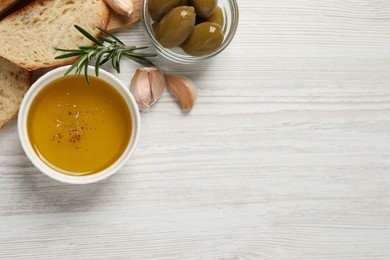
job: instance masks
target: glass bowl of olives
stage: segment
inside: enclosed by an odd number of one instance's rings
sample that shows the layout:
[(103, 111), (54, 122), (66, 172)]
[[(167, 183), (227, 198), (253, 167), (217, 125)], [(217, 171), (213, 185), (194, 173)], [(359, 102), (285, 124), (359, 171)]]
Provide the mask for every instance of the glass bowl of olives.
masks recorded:
[(178, 63), (189, 64), (204, 60), (218, 54), (224, 50), (232, 40), (237, 29), (239, 16), (238, 6), (236, 0), (144, 0), (142, 8), (142, 22), (145, 31), (151, 43), (155, 48), (159, 54), (170, 60)]

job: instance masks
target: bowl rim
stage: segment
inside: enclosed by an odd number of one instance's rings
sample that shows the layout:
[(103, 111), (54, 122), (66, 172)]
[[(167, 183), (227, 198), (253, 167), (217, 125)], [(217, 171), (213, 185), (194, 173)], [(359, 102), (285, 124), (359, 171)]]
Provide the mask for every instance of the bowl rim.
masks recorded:
[(200, 56), (195, 56), (179, 54), (170, 49), (163, 47), (155, 38), (152, 31), (152, 27), (148, 25), (148, 22), (146, 17), (148, 0), (144, 0), (142, 5), (141, 14), (141, 23), (145, 33), (147, 37), (152, 44), (156, 51), (164, 57), (172, 61), (182, 64), (191, 64), (199, 62), (215, 56), (224, 51), (233, 39), (236, 33), (238, 27), (239, 19), (239, 8), (236, 0), (224, 0), (229, 3), (231, 15), (231, 25), (225, 38), (221, 46), (214, 52), (206, 55)]
[[(62, 173), (52, 168), (45, 163), (39, 157), (33, 149), (28, 137), (27, 126), (27, 120), (30, 107), (37, 94), (51, 82), (63, 76), (70, 66), (66, 66), (60, 67), (50, 71), (39, 78), (29, 89), (25, 95), (21, 104), (18, 114), (18, 131), (20, 143), (26, 155), (36, 168), (49, 177), (60, 182), (70, 184), (88, 184), (102, 181), (115, 173), (121, 168), (122, 168), (134, 152), (140, 136), (141, 125), (140, 114), (135, 100), (133, 96), (120, 80), (112, 74), (100, 68), (98, 78), (103, 80), (109, 84), (118, 91), (125, 101), (128, 107), (131, 116), (132, 124), (132, 131), (130, 139), (123, 154), (111, 165), (107, 168), (97, 173), (83, 176), (73, 176)], [(90, 76), (95, 75), (95, 67), (91, 66), (88, 66), (88, 72)]]

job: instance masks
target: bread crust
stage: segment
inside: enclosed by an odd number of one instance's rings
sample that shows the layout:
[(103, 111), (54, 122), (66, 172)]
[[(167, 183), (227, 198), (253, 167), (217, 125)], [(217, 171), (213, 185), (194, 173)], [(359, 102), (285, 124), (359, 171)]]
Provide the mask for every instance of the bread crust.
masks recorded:
[[(15, 59), (11, 56), (5, 55), (0, 49), (0, 56), (8, 60), (12, 63), (28, 71), (33, 71), (38, 69), (56, 67), (72, 64), (78, 58), (70, 58), (58, 60), (51, 60), (48, 64), (47, 62), (37, 65), (33, 65), (25, 64)], [(46, 3), (54, 1), (65, 1), (63, 0), (37, 0), (22, 8), (11, 14), (3, 19), (0, 23), (10, 23), (12, 19), (16, 17), (25, 15), (33, 11), (36, 6), (39, 5), (44, 6)], [(104, 1), (102, 1), (105, 8), (102, 8), (99, 12), (100, 20), (98, 25), (102, 28), (107, 29), (110, 19), (110, 14), (111, 16), (110, 10), (107, 5)], [(99, 31), (93, 35), (97, 37), (103, 33)], [(79, 33), (75, 28), (75, 34), (79, 34)], [(60, 48), (63, 46), (55, 46)], [(91, 42), (90, 45), (94, 45)]]
[(21, 0), (0, 0), (0, 14), (1, 14), (6, 11), (10, 8), (15, 4)]
[(11, 1), (12, 0), (0, 0), (0, 11), (1, 11), (6, 7), (8, 6)]

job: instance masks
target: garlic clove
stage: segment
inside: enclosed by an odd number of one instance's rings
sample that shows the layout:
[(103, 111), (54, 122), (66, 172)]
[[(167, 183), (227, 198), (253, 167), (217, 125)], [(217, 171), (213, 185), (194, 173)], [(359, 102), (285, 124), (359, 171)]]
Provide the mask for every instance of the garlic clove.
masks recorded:
[(166, 78), (167, 85), (170, 90), (177, 99), (179, 100), (182, 110), (188, 112), (192, 109), (195, 102), (197, 98), (197, 88), (195, 84), (192, 80), (187, 77), (183, 76), (171, 75), (167, 75)]
[(150, 67), (152, 68), (146, 68), (150, 70), (148, 72), (149, 78), (149, 82), (151, 87), (152, 99), (152, 104), (156, 103), (161, 97), (164, 91), (165, 87), (165, 77), (163, 73), (161, 71), (154, 67)]
[(131, 82), (130, 89), (130, 91), (133, 95), (138, 105), (143, 109), (149, 109), (152, 98), (150, 87), (148, 74), (144, 71), (138, 68)]
[(121, 15), (126, 16), (130, 16), (133, 14), (134, 10), (134, 5), (132, 0), (105, 0), (106, 3), (116, 12)]
[(141, 110), (146, 110), (150, 108), (150, 106), (157, 102), (161, 97), (164, 91), (165, 87), (165, 76), (160, 70), (155, 67), (142, 67), (138, 68), (133, 78), (130, 86), (130, 90), (134, 97)]

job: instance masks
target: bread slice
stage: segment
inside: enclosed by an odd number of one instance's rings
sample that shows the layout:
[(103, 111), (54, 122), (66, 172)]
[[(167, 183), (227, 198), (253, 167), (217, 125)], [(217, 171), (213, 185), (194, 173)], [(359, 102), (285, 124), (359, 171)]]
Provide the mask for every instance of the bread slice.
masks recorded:
[(26, 92), (30, 85), (31, 77), (29, 72), (13, 64), (5, 59), (0, 57), (0, 129), (9, 121), (16, 116), (19, 109), (20, 104)]
[(71, 58), (63, 60), (55, 60), (55, 57), (63, 53), (55, 50), (56, 47), (70, 49), (74, 49), (84, 45), (92, 45), (92, 42), (87, 39), (74, 28), (75, 23), (85, 29), (93, 35), (97, 37), (101, 33), (96, 27), (106, 28), (109, 22), (110, 16), (110, 12), (105, 3), (101, 0), (37, 0), (29, 5), (13, 13), (0, 21), (0, 55), (17, 65), (29, 71), (43, 68), (60, 66), (72, 63), (77, 58)]

